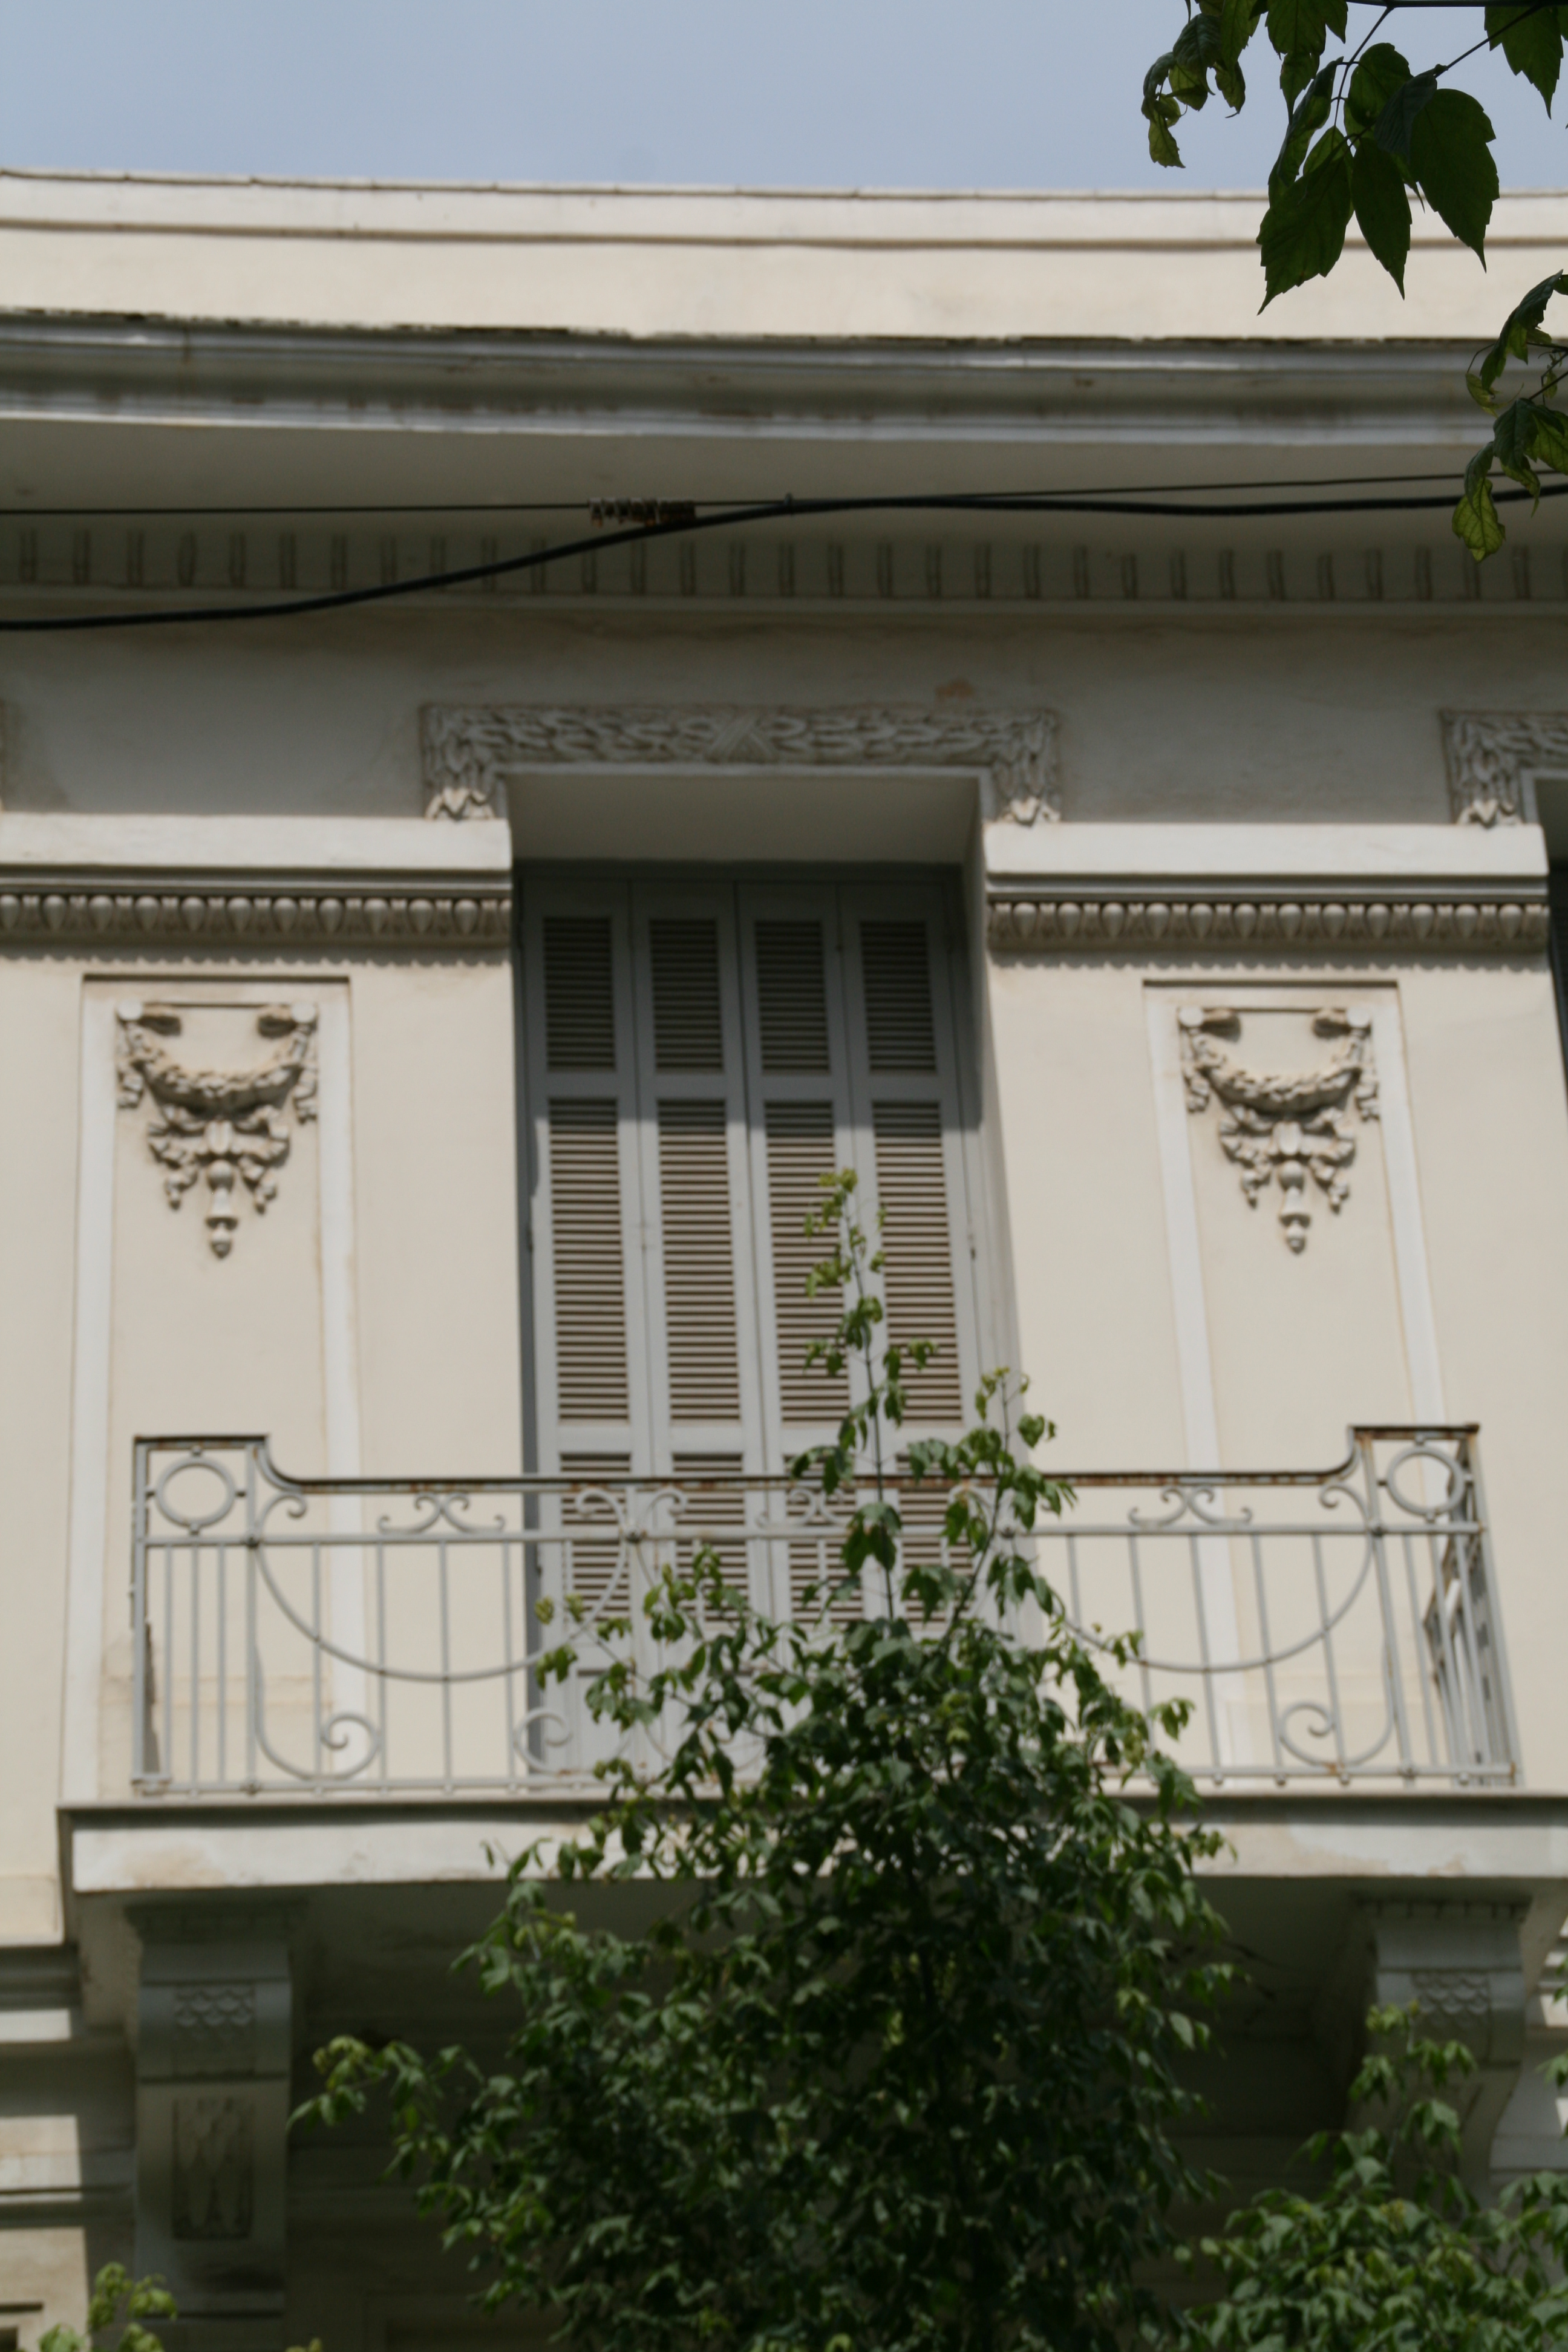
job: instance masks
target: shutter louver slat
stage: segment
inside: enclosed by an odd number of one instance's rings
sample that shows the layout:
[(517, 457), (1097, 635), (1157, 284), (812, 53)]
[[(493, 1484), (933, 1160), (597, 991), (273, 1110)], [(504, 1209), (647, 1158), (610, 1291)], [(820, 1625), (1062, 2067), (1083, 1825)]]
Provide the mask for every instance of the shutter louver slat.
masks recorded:
[(902, 1348), (921, 1339), (934, 1343), (937, 1353), (923, 1371), (908, 1373), (906, 1384), (911, 1420), (958, 1420), (963, 1409), (956, 1307), (952, 1277), (940, 1107), (934, 1103), (882, 1102), (872, 1105), (878, 1194), (883, 1215), (884, 1284), (889, 1339)]
[(864, 988), (868, 1066), (873, 1073), (907, 1072), (935, 1073), (937, 1065), (926, 926), (919, 920), (865, 920), (860, 924), (862, 980)]
[(758, 919), (754, 930), (758, 1024), (763, 1073), (827, 1073), (830, 1062), (822, 927), (820, 921)]
[(725, 1108), (721, 1100), (660, 1101), (658, 1117), (669, 1413), (674, 1422), (731, 1420), (741, 1417), (741, 1396)]
[(860, 1620), (866, 1614), (862, 1591), (852, 1582), (837, 1591), (843, 1578), (843, 1566), (831, 1536), (821, 1541), (790, 1543), (788, 1548), (791, 1613), (794, 1622), (815, 1623), (819, 1620), (839, 1628)]
[(805, 1367), (806, 1349), (813, 1340), (830, 1339), (841, 1312), (841, 1293), (836, 1289), (806, 1297), (806, 1276), (829, 1251), (831, 1235), (806, 1235), (805, 1224), (822, 1204), (821, 1177), (835, 1171), (834, 1114), (830, 1104), (771, 1102), (764, 1108), (773, 1277), (781, 1419), (786, 1423), (808, 1423), (837, 1418), (848, 1405), (846, 1376), (828, 1377), (820, 1366)]
[(543, 922), (545, 1018), (548, 1066), (552, 1070), (613, 1070), (616, 1067), (611, 929), (607, 917), (547, 917)]
[[(582, 1531), (599, 1518), (613, 1519), (613, 1507), (590, 1498), (563, 1497), (562, 1523), (565, 1551), (563, 1587), (589, 1616), (608, 1602), (607, 1614), (613, 1616), (629, 1612), (630, 1593), (614, 1589), (622, 1557), (618, 1530), (601, 1538)], [(579, 1479), (590, 1490), (599, 1480), (624, 1479), (630, 1472), (630, 1456), (623, 1454), (574, 1453), (561, 1455), (561, 1471), (564, 1477)]]
[(654, 919), (648, 924), (656, 1059), (658, 1072), (723, 1070), (723, 1042), (717, 923), (710, 919)]
[(746, 1549), (743, 1535), (746, 1520), (745, 1491), (739, 1483), (744, 1469), (743, 1456), (736, 1454), (675, 1453), (671, 1458), (675, 1483), (721, 1481), (712, 1491), (689, 1493), (682, 1525), (692, 1532), (677, 1543), (680, 1567), (689, 1570), (696, 1549), (706, 1542), (717, 1554), (724, 1583), (742, 1593), (747, 1588)]
[(563, 1420), (625, 1420), (629, 1412), (616, 1103), (610, 1100), (553, 1099), (549, 1106), (549, 1143), (558, 1412)]

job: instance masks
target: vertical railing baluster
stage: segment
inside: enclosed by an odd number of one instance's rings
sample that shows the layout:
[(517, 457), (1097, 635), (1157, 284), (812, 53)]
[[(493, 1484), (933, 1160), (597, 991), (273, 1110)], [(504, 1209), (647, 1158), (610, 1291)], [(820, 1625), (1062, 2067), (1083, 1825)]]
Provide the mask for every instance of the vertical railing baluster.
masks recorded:
[(171, 1538), (163, 1544), (164, 1582), (165, 1673), (163, 1706), (163, 1751), (165, 1761), (165, 1775), (170, 1786), (176, 1785), (174, 1734), (174, 1685), (177, 1671), (175, 1595), (174, 1540)]
[(1489, 1528), (1478, 1445), (1462, 1433), (1456, 1447), (1456, 1458), (1463, 1478), (1470, 1523), (1474, 1529), (1479, 1557), (1493, 1680), (1497, 1694), (1504, 1755), (1497, 1760), (1507, 1765), (1510, 1780), (1520, 1779), (1521, 1751), (1507, 1650), (1491, 1554)]
[(390, 1786), (390, 1688), (388, 1676), (386, 1591), (385, 1588), (386, 1546), (379, 1538), (374, 1545), (376, 1625), (376, 1717), (379, 1735), (380, 1780), (384, 1790)]
[(1267, 1591), (1267, 1583), (1261, 1536), (1255, 1531), (1249, 1538), (1258, 1620), (1260, 1650), (1263, 1654), (1271, 1752), (1277, 1776), (1283, 1778), (1284, 1758)]
[(226, 1624), (228, 1543), (223, 1540), (216, 1547), (216, 1741), (217, 1785), (221, 1788), (227, 1784), (227, 1628)]
[(1389, 1576), (1382, 1497), (1386, 1490), (1379, 1477), (1374, 1438), (1363, 1434), (1360, 1443), (1383, 1634), (1385, 1685), (1394, 1719), (1400, 1773), (1408, 1780), (1414, 1778), (1415, 1761), (1399, 1656), (1392, 1583)]
[(1152, 1704), (1152, 1686), (1150, 1668), (1146, 1662), (1147, 1631), (1142, 1577), (1142, 1564), (1137, 1534), (1130, 1532), (1125, 1538), (1128, 1548), (1131, 1587), (1133, 1598), (1134, 1625), (1138, 1637), (1138, 1664), (1142, 1708), (1147, 1714)]
[(447, 1538), (441, 1535), (437, 1539), (438, 1580), (442, 1679), (440, 1684), (442, 1731), (443, 1786), (449, 1791), (453, 1786), (452, 1709), (448, 1568)]
[(1435, 1766), (1441, 1763), (1438, 1728), (1433, 1707), (1433, 1691), (1437, 1674), (1437, 1664), (1431, 1655), (1409, 1541), (1405, 1540), (1401, 1546), (1405, 1570), (1405, 1591), (1411, 1620), (1412, 1651), (1422, 1704), (1422, 1717), (1426, 1744), (1426, 1763)]
[[(1432, 1616), (1439, 1646), (1439, 1680), (1443, 1696), (1449, 1767), (1462, 1780), (1468, 1778), (1463, 1768), (1467, 1736), (1466, 1726), (1468, 1714), (1461, 1685), (1460, 1666), (1453, 1641), (1447, 1595), (1443, 1584), (1441, 1553), (1430, 1530), (1425, 1538), (1432, 1585)], [(1403, 1539), (1409, 1548), (1413, 1538), (1406, 1533)]]
[(311, 1571), (311, 1643), (312, 1777), (319, 1792), (325, 1784), (326, 1766), (323, 1745), (322, 1636), (322, 1611), (321, 1548), (318, 1539), (310, 1544)]
[(1468, 1665), (1468, 1687), (1470, 1695), (1469, 1761), (1479, 1768), (1490, 1761), (1485, 1704), (1485, 1669), (1477, 1635), (1470, 1588), (1470, 1565), (1462, 1544), (1449, 1532), (1447, 1546), (1455, 1561), (1454, 1575), (1458, 1596), (1457, 1614), (1462, 1627), (1465, 1651)]
[(1347, 1740), (1339, 1685), (1331, 1611), (1323, 1564), (1321, 1533), (1315, 1528), (1310, 1531), (1315, 1587), (1319, 1610), (1319, 1643), (1329, 1696), (1330, 1719), (1332, 1727), (1335, 1767), (1342, 1780), (1345, 1774)]
[(1215, 1695), (1215, 1677), (1211, 1652), (1202, 1560), (1202, 1537), (1190, 1533), (1186, 1537), (1199, 1634), (1203, 1695), (1209, 1732), (1211, 1769), (1218, 1775), (1222, 1772), (1225, 1759), (1219, 1731)]
[(255, 1788), (258, 1780), (258, 1748), (259, 1660), (258, 1647), (257, 1580), (258, 1528), (256, 1486), (257, 1465), (254, 1448), (246, 1449), (245, 1491), (246, 1507), (245, 1536), (245, 1633), (246, 1785)]
[(518, 1762), (515, 1681), (513, 1667), (514, 1655), (510, 1577), (511, 1547), (509, 1539), (503, 1536), (500, 1548), (500, 1588), (502, 1606), (503, 1655), (507, 1667), (501, 1677), (504, 1698), (504, 1717), (506, 1738), (504, 1779), (509, 1789), (516, 1785)]
[(147, 1752), (148, 1652), (150, 1638), (146, 1586), (146, 1553), (150, 1504), (148, 1489), (148, 1448), (140, 1440), (134, 1447), (132, 1596), (132, 1785), (139, 1786), (150, 1776)]

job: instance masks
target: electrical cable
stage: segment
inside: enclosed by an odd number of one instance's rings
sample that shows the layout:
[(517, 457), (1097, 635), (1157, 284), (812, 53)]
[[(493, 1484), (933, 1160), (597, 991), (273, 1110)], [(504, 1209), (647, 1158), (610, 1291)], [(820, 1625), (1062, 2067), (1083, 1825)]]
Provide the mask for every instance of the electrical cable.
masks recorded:
[[(518, 500), (328, 503), (132, 506), (79, 505), (66, 507), (0, 506), (0, 521), (83, 519), (126, 520), (360, 515), (534, 514), (582, 511), (587, 500)], [(1379, 484), (1452, 480), (1453, 467), (1436, 470), (1370, 473), (1342, 477), (1258, 478), (1215, 481), (1091, 485), (1073, 489), (962, 494), (975, 497), (1026, 496), (1053, 501), (1066, 497), (1180, 496), (1207, 493), (1367, 487)], [(756, 498), (689, 501), (699, 512), (751, 507), (763, 502)]]
[[(0, 634), (68, 633), (90, 630), (262, 621), (343, 609), (513, 574), (607, 548), (767, 521), (862, 513), (1086, 513), (1205, 519), (1420, 510), (1448, 508), (1452, 495), (1361, 499), (1214, 502), (1179, 505), (1148, 499), (1017, 497), (954, 492), (949, 495), (774, 500), (742, 509), (697, 516), (687, 509), (676, 518), (606, 531), (516, 556), (416, 576), (407, 580), (249, 604), (182, 606), (167, 609), (0, 618)], [(1498, 503), (1518, 503), (1531, 494), (1521, 488), (1493, 493)], [(1567, 482), (1541, 489), (1542, 499), (1568, 496)]]

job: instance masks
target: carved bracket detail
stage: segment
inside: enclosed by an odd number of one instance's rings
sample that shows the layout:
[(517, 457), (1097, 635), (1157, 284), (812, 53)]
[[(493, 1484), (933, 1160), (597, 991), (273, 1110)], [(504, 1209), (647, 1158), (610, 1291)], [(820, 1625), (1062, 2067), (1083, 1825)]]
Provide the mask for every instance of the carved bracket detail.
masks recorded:
[(257, 1015), (258, 1032), (281, 1042), (270, 1059), (246, 1071), (193, 1070), (177, 1062), (159, 1040), (181, 1034), (182, 1020), (175, 1007), (129, 1001), (117, 1006), (119, 1107), (132, 1109), (149, 1094), (153, 1108), (146, 1131), (150, 1150), (165, 1170), (163, 1188), (171, 1207), (177, 1210), (185, 1192), (204, 1177), (212, 1199), (205, 1218), (212, 1251), (220, 1258), (229, 1255), (238, 1223), (236, 1182), (242, 1181), (260, 1214), (278, 1192), (278, 1172), (289, 1156), (291, 1135), (283, 1108), (291, 1098), (297, 1121), (309, 1121), (316, 1115), (316, 1006), (307, 1003), (263, 1007)]
[(1336, 1214), (1349, 1195), (1347, 1171), (1356, 1156), (1356, 1134), (1349, 1113), (1352, 1104), (1363, 1122), (1378, 1117), (1377, 1078), (1372, 1061), (1371, 1014), (1361, 1010), (1321, 1009), (1311, 1017), (1313, 1034), (1344, 1040), (1336, 1054), (1314, 1069), (1280, 1074), (1255, 1073), (1234, 1061), (1216, 1039), (1240, 1036), (1241, 1017), (1232, 1009), (1186, 1006), (1178, 1012), (1185, 1097), (1189, 1113), (1201, 1114), (1216, 1097), (1223, 1108), (1218, 1129), (1222, 1150), (1241, 1171), (1241, 1187), (1249, 1206), (1256, 1208), (1264, 1191), (1276, 1181), (1284, 1198), (1279, 1218), (1289, 1247), (1298, 1255), (1305, 1248), (1310, 1221), (1307, 1180), (1314, 1181)]
[(1525, 790), (1528, 778), (1540, 770), (1568, 773), (1568, 713), (1541, 712), (1517, 714), (1444, 711), (1441, 717), (1454, 818), (1458, 824), (1485, 826), (1519, 824), (1526, 820)]
[(504, 814), (504, 777), (509, 769), (575, 764), (913, 768), (978, 771), (985, 780), (990, 803), (985, 813), (1026, 825), (1060, 818), (1057, 768), (1058, 720), (1051, 711), (994, 713), (892, 708), (558, 707), (521, 705), (468, 709), (428, 706), (422, 714), (426, 817), (470, 820)]

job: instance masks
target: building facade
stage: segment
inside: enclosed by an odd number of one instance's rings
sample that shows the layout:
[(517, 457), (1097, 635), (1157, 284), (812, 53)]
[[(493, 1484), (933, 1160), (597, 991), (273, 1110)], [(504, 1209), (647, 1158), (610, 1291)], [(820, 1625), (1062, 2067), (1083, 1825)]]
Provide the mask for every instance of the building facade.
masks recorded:
[(852, 1163), (886, 1221), (889, 1328), (939, 1343), (911, 1397), (910, 1433), (954, 1429), (988, 1366), (1026, 1368), (1079, 1497), (1042, 1562), (1085, 1628), (1140, 1628), (1143, 1692), (1194, 1701), (1184, 1752), (1228, 1844), (1211, 1878), (1247, 1976), (1209, 2066), (1209, 2159), (1246, 2195), (1339, 2117), (1367, 1998), (1414, 1998), (1477, 2049), (1466, 2161), (1481, 2185), (1555, 2158), (1562, 2119), (1534, 2072), (1568, 2029), (1553, 1987), (1568, 1890), (1568, 1618), (1552, 1468), (1568, 1388), (1568, 1106), (1552, 914), (1568, 842), (1568, 531), (1548, 501), (1478, 573), (1437, 500), (1474, 440), (1462, 367), (1504, 293), (1555, 267), (1558, 198), (1502, 201), (1492, 271), (1419, 237), (1403, 313), (1365, 254), (1258, 319), (1253, 198), (859, 197), (299, 186), (12, 175), (0, 181), (0, 619), (62, 625), (4, 634), (0, 916), (4, 1533), (0, 1715), (0, 2339), (30, 2352), (110, 2257), (167, 2276), (191, 2352), (436, 2352), (472, 2333), (467, 2290), (362, 2139), (287, 2136), (330, 2033), (487, 2031), (450, 1956), (491, 1916), (508, 1854), (582, 1818), (597, 1749), (579, 1684), (540, 1691), (541, 1601), (569, 1610), (589, 1664), (598, 1619), (700, 1533), (770, 1608), (795, 1607), (831, 1536), (780, 1474), (841, 1401), (804, 1357), (821, 1319), (802, 1223), (824, 1170)]

